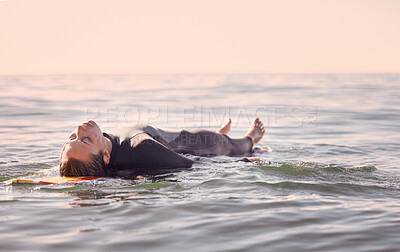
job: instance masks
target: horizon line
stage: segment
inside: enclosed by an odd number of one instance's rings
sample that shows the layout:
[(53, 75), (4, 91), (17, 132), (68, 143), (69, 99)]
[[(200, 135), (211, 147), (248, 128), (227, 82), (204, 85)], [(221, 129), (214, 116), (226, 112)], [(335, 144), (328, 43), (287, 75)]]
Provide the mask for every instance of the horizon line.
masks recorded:
[(333, 73), (327, 72), (323, 73), (301, 72), (295, 73), (297, 72), (277, 73), (257, 73), (259, 72), (251, 73), (252, 72), (246, 73), (231, 73), (226, 73), (20, 73), (0, 74), (0, 76), (67, 76), (65, 75), (74, 76), (92, 76), (96, 75), (113, 76), (161, 76), (184, 75), (210, 75), (208, 76), (217, 75), (381, 75), (385, 74), (390, 75), (396, 75), (400, 74), (400, 72), (331, 72)]

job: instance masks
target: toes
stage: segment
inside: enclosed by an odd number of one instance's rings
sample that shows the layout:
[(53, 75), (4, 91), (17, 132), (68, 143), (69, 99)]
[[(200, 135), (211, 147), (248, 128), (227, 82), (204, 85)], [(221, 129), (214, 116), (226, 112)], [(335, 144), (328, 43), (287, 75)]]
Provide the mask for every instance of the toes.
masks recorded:
[(263, 124), (259, 118), (260, 117), (256, 117), (253, 124), (254, 125), (258, 127), (264, 126), (263, 125)]
[(255, 126), (260, 128), (263, 127), (263, 123), (261, 122), (257, 123), (254, 123), (254, 127)]

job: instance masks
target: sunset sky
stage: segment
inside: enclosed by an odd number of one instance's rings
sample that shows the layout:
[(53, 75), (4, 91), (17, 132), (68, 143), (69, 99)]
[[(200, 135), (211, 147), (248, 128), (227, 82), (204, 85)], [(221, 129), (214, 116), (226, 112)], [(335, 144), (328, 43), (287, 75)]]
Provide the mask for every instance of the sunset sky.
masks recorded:
[(20, 0), (0, 1), (0, 74), (180, 74), (235, 73), (400, 73), (400, 1), (393, 0), (196, 0)]

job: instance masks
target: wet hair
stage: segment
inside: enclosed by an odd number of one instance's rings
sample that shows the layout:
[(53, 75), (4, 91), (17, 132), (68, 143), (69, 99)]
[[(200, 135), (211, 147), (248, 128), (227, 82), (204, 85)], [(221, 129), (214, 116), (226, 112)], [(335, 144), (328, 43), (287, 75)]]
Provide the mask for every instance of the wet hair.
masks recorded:
[(103, 159), (103, 153), (100, 151), (97, 155), (91, 154), (90, 156), (90, 160), (85, 162), (73, 158), (69, 158), (67, 162), (61, 163), (60, 161), (60, 176), (71, 176), (69, 177), (78, 176), (108, 176), (107, 166)]

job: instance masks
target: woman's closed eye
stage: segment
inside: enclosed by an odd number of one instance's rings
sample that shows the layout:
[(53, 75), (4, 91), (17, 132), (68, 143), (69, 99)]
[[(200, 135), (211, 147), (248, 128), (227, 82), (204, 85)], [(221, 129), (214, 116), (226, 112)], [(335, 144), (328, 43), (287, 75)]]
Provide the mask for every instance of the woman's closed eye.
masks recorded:
[[(83, 142), (87, 144), (92, 143), (92, 142), (91, 138), (86, 136), (87, 137), (84, 137), (80, 140)], [(76, 138), (76, 134), (74, 133), (75, 134), (71, 134), (69, 138), (69, 140), (75, 140)]]
[(83, 137), (81, 141), (88, 144), (92, 142), (91, 138), (89, 137)]

